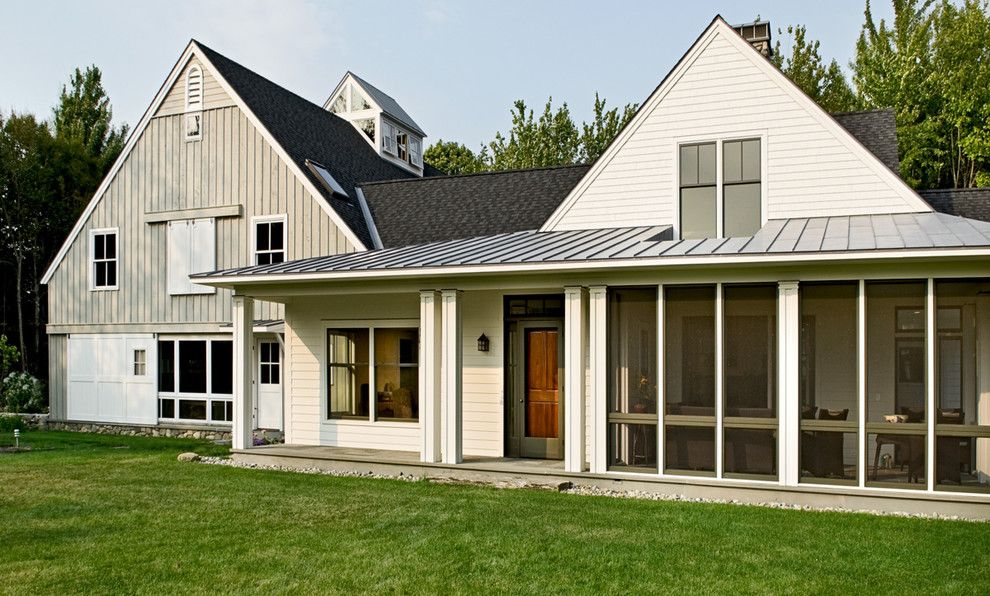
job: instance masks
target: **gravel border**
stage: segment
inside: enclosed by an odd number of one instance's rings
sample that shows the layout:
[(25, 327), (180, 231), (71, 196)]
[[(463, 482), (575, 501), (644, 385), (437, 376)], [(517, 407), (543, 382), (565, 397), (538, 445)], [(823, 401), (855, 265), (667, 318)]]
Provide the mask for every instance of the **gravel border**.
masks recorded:
[(196, 460), (204, 464), (241, 468), (343, 477), (399, 480), (409, 482), (424, 481), (443, 484), (465, 484), (487, 486), (499, 489), (515, 489), (548, 490), (570, 495), (589, 496), (656, 501), (669, 501), (758, 507), (783, 510), (868, 514), (873, 516), (956, 521), (966, 521), (976, 523), (990, 523), (961, 516), (937, 514), (917, 513), (815, 506), (769, 501), (756, 503), (737, 500), (707, 498), (636, 490), (617, 490), (588, 485), (574, 485), (568, 482), (557, 484), (534, 484), (521, 481), (476, 482), (444, 478), (434, 478), (404, 474), (388, 474), (309, 467), (304, 468), (267, 464), (237, 462), (229, 458), (204, 456)]

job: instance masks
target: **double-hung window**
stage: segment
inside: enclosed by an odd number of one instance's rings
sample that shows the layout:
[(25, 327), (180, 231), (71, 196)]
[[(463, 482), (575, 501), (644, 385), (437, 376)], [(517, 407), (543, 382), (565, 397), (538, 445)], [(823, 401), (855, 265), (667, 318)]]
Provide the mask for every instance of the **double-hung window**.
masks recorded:
[(254, 219), (254, 264), (261, 265), (280, 263), (285, 262), (286, 226), (286, 218), (283, 214), (278, 216), (257, 218)]
[(117, 229), (100, 229), (91, 232), (90, 252), (91, 270), (91, 288), (95, 290), (108, 290), (117, 289), (117, 266), (118, 262)]
[(326, 348), (327, 384), (327, 417), (331, 419), (348, 419), (414, 422), (418, 420), (418, 373), (419, 333), (417, 327), (374, 327), (332, 328), (327, 330)]
[(761, 227), (762, 219), (761, 139), (749, 138), (686, 144), (679, 146), (679, 190), (680, 234), (683, 239), (751, 236)]

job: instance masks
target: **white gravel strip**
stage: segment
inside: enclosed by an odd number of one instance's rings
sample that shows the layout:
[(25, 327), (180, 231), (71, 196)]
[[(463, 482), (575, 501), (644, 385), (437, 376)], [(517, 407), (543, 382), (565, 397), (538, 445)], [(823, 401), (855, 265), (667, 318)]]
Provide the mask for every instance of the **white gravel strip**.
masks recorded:
[(669, 494), (646, 491), (608, 489), (595, 486), (575, 485), (567, 483), (563, 485), (533, 484), (520, 481), (503, 481), (488, 483), (461, 481), (445, 478), (429, 478), (404, 474), (385, 474), (368, 472), (314, 468), (301, 468), (268, 464), (237, 462), (229, 458), (203, 456), (197, 460), (201, 463), (241, 468), (278, 471), (345, 477), (400, 480), (409, 482), (424, 481), (458, 484), (479, 484), (502, 489), (522, 489), (555, 490), (564, 494), (658, 501), (669, 501), (763, 507), (773, 509), (826, 512), (859, 513), (882, 516), (959, 521), (975, 521), (964, 517), (952, 515), (901, 512), (814, 506), (768, 501), (756, 503), (734, 500), (693, 497), (677, 494)]

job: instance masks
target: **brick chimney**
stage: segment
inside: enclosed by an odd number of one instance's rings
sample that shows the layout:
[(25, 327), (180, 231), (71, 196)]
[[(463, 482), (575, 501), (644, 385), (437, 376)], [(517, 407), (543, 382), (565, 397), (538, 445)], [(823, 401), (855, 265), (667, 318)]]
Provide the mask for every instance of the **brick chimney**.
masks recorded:
[(733, 26), (734, 29), (759, 52), (766, 57), (770, 57), (772, 54), (770, 21), (758, 20), (753, 22)]

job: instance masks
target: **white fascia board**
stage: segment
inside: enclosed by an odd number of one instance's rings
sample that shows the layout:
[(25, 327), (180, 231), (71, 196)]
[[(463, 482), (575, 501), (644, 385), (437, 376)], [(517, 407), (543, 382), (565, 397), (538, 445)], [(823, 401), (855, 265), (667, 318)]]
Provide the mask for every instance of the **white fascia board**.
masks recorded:
[(813, 264), (833, 264), (846, 262), (899, 261), (906, 259), (921, 259), (986, 258), (990, 257), (990, 248), (982, 247), (977, 249), (958, 249), (878, 250), (851, 252), (794, 254), (786, 256), (761, 254), (751, 255), (718, 255), (596, 261), (486, 265), (463, 265), (452, 267), (441, 267), (301, 273), (287, 273), (271, 275), (236, 275), (208, 278), (194, 278), (198, 284), (223, 286), (324, 281), (365, 280), (489, 274), (573, 272), (582, 270), (595, 271), (622, 269), (722, 266)]
[(383, 245), (376, 224), (370, 211), (370, 209), (362, 190), (360, 187), (355, 187), (355, 191), (364, 217), (368, 224), (370, 234), (372, 238), (374, 249), (382, 249)]
[(718, 35), (722, 35), (765, 74), (827, 130), (831, 132), (855, 155), (877, 175), (900, 193), (909, 205), (921, 212), (935, 211), (923, 198), (847, 130), (746, 41), (726, 22), (719, 16), (711, 23), (642, 105), (633, 118), (607, 148), (541, 227), (539, 231), (551, 231), (625, 144), (636, 132), (650, 114), (691, 67), (701, 53)]
[[(311, 197), (358, 251), (368, 250), (364, 244), (351, 229), (323, 198), (322, 192), (318, 190), (307, 175), (299, 168), (297, 163), (290, 157), (282, 146), (274, 138), (268, 130), (248, 107), (243, 100), (222, 76), (202, 52), (197, 52), (197, 57), (210, 68), (215, 78), (221, 86), (235, 102), (238, 107), (255, 127), (261, 135), (269, 144), (291, 172), (299, 179), (305, 189), (310, 193)], [(192, 41), (193, 46), (198, 50), (198, 46)]]
[(150, 105), (141, 117), (138, 124), (131, 132), (122, 150), (83, 211), (42, 278), (41, 283), (48, 284), (55, 272), (95, 209), (101, 199), (128, 157), (139, 139), (183, 70), (193, 55), (194, 51), (194, 42), (190, 41), (175, 64)]

